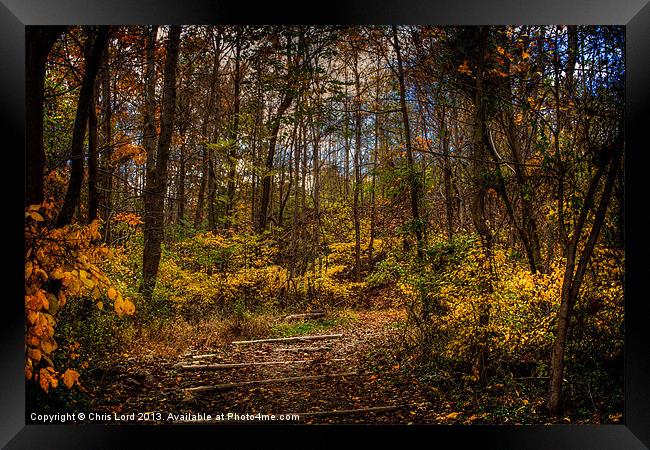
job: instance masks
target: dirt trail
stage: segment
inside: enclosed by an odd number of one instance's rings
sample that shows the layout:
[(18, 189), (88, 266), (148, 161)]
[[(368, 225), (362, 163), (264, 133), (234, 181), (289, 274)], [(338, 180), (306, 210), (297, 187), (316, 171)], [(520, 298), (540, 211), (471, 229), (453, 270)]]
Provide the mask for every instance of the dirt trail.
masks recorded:
[[(381, 357), (382, 351), (391, 345), (391, 325), (402, 318), (400, 312), (360, 312), (358, 319), (329, 328), (325, 331), (309, 333), (319, 335), (342, 334), (340, 338), (223, 345), (206, 352), (190, 349), (174, 358), (149, 357), (131, 358), (94, 380), (96, 410), (113, 413), (158, 412), (163, 416), (160, 422), (169, 423), (169, 413), (182, 414), (201, 413), (216, 416), (230, 413), (255, 415), (307, 414), (291, 423), (426, 423), (431, 409), (430, 400), (413, 378), (399, 370), (399, 365)], [(245, 384), (229, 388), (195, 392), (197, 387), (240, 383), (289, 377), (286, 382), (272, 382), (261, 384)], [(181, 365), (198, 365), (234, 364), (239, 366), (225, 368), (184, 370)], [(352, 413), (348, 411), (368, 408), (377, 410)], [(324, 375), (355, 374), (356, 375), (318, 377)]]

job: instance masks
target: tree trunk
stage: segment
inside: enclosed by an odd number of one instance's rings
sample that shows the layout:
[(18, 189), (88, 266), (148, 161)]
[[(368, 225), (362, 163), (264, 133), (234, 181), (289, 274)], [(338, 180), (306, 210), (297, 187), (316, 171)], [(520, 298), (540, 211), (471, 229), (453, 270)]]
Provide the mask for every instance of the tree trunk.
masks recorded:
[(227, 192), (227, 198), (226, 213), (229, 218), (231, 215), (234, 202), (236, 167), (236, 163), (238, 144), (238, 135), (240, 103), (240, 89), (241, 79), (240, 66), (241, 44), (241, 30), (238, 28), (236, 36), (235, 64), (234, 85), (234, 100), (232, 124), (231, 135), (231, 146), (229, 154), (229, 168)]
[(201, 181), (199, 186), (199, 190), (197, 198), (197, 204), (195, 212), (194, 223), (194, 227), (198, 229), (203, 219), (203, 209), (207, 176), (208, 172), (208, 164), (207, 157), (208, 153), (205, 144), (203, 144), (201, 149), (202, 161), (202, 172)]
[[(145, 41), (145, 60), (144, 71), (145, 79), (143, 123), (143, 144), (146, 154), (145, 178), (144, 182), (145, 186), (143, 191), (144, 213), (144, 223), (143, 232), (145, 241), (144, 246), (144, 253), (147, 254), (152, 251), (149, 242), (155, 232), (153, 228), (156, 220), (155, 216), (155, 201), (156, 183), (155, 179), (156, 165), (156, 145), (157, 141), (156, 122), (156, 97), (155, 93), (156, 79), (156, 72), (155, 49), (157, 40), (158, 26), (153, 25), (149, 28), (147, 37)], [(144, 261), (143, 267), (150, 265), (151, 261)], [(146, 269), (151, 273), (151, 268)], [(145, 285), (143, 280), (143, 289)]]
[[(208, 191), (208, 230), (216, 230), (217, 226), (217, 216), (216, 201), (217, 191), (215, 161), (216, 156), (212, 152), (208, 156), (208, 179), (207, 183)], [(218, 134), (215, 130), (214, 142), (218, 140)]]
[(184, 140), (180, 148), (179, 174), (178, 179), (178, 186), (177, 193), (178, 201), (177, 216), (177, 220), (178, 224), (182, 224), (184, 220), (185, 216), (185, 204), (186, 200), (185, 187), (185, 172), (186, 144)]
[[(217, 211), (216, 198), (217, 194), (216, 163), (217, 155), (210, 151), (207, 156), (208, 170), (207, 186), (208, 192), (208, 230), (215, 230), (217, 227)], [(220, 64), (222, 47), (221, 46), (221, 29), (215, 37), (214, 46), (214, 74), (213, 83), (218, 86), (220, 78)], [(220, 129), (217, 122), (215, 124), (213, 130), (212, 142), (218, 142), (220, 135)], [(219, 103), (215, 101), (215, 115), (218, 120), (220, 114)]]
[(256, 96), (257, 107), (255, 111), (255, 120), (252, 139), (251, 149), (252, 153), (251, 184), (251, 211), (250, 215), (251, 225), (254, 228), (256, 224), (257, 214), (256, 205), (257, 207), (257, 193), (259, 177), (257, 172), (258, 162), (258, 144), (261, 125), (263, 123), (264, 107), (264, 97), (262, 87), (260, 64), (259, 60), (256, 61), (256, 70), (257, 74), (256, 81), (256, 85), (257, 89)]
[(299, 183), (300, 174), (301, 143), (296, 137), (297, 133), (296, 132), (298, 125), (298, 120), (295, 121), (296, 126), (294, 129), (294, 140), (293, 144), (294, 148), (293, 171), (294, 173), (293, 178), (295, 181), (293, 213), (293, 219), (291, 233), (291, 268), (290, 272), (292, 276), (296, 276), (297, 254), (297, 236), (299, 224), (299, 191), (300, 181)]
[(176, 74), (181, 26), (171, 26), (169, 30), (169, 36), (166, 48), (166, 56), (164, 68), (164, 77), (160, 132), (158, 141), (155, 168), (152, 178), (148, 181), (146, 190), (148, 194), (145, 199), (145, 213), (142, 292), (145, 299), (150, 301), (156, 282), (161, 253), (161, 245), (164, 233), (164, 197), (166, 192), (169, 152), (175, 117), (176, 101)]
[(344, 197), (347, 202), (349, 195), (349, 191), (350, 179), (349, 175), (350, 159), (350, 142), (351, 138), (349, 129), (350, 125), (348, 93), (348, 85), (347, 70), (345, 70), (345, 101), (344, 105), (345, 111), (344, 122), (344, 149), (345, 153), (344, 158)]
[(185, 191), (186, 165), (186, 152), (187, 140), (186, 133), (190, 123), (191, 98), (188, 92), (192, 77), (192, 69), (191, 65), (186, 79), (186, 88), (181, 92), (179, 100), (179, 118), (178, 129), (179, 135), (182, 141), (179, 150), (179, 166), (177, 180), (177, 187), (176, 194), (177, 198), (176, 205), (176, 220), (178, 224), (182, 224), (185, 217), (185, 208), (186, 196)]
[(575, 227), (571, 241), (568, 247), (562, 288), (560, 308), (558, 314), (558, 325), (551, 360), (551, 378), (549, 392), (548, 410), (551, 416), (556, 416), (560, 413), (564, 367), (564, 360), (567, 340), (573, 307), (579, 295), (581, 285), (590, 259), (598, 239), (609, 203), (619, 167), (619, 158), (623, 143), (621, 131), (618, 141), (610, 151), (608, 173), (594, 217), (592, 226), (576, 267), (578, 249), (587, 216), (594, 198), (600, 180), (605, 169), (606, 161), (597, 171), (592, 180)]
[(84, 156), (83, 152), (89, 108), (91, 104), (95, 81), (99, 66), (108, 38), (108, 27), (102, 26), (97, 30), (95, 38), (88, 36), (85, 52), (85, 70), (77, 104), (77, 108), (73, 131), (70, 156), (71, 162), (71, 174), (64, 202), (57, 218), (57, 227), (68, 225), (71, 221), (79, 203), (84, 173)]
[[(370, 229), (370, 235), (368, 249), (368, 262), (371, 269), (374, 267), (373, 257), (374, 245), (376, 230), (376, 184), (378, 164), (379, 142), (380, 123), (379, 102), (380, 84), (377, 82), (375, 93), (375, 106), (377, 109), (377, 113), (375, 114), (374, 133), (374, 143), (372, 168), (371, 191), (371, 206)], [(380, 62), (378, 58), (377, 67), (380, 67)]]
[(311, 237), (310, 260), (312, 264), (312, 271), (316, 276), (317, 270), (316, 262), (319, 258), (321, 213), (320, 206), (320, 146), (322, 137), (322, 133), (319, 128), (320, 124), (316, 122), (315, 117), (319, 119), (322, 115), (322, 105), (320, 98), (316, 98), (315, 113), (309, 115), (309, 123), (312, 139), (312, 175), (313, 181), (311, 191), (314, 207), (314, 222), (311, 231)]
[(271, 182), (272, 176), (270, 172), (273, 170), (273, 165), (278, 135), (282, 118), (293, 101), (293, 93), (287, 92), (284, 96), (276, 115), (272, 121), (272, 125), (271, 134), (265, 167), (266, 171), (263, 177), (260, 210), (258, 220), (258, 232), (263, 232), (266, 228), (268, 217), (268, 211), (270, 199)]
[(299, 48), (298, 55), (292, 57), (291, 39), (288, 35), (287, 40), (286, 54), (287, 62), (286, 84), (282, 99), (276, 114), (271, 120), (271, 133), (265, 168), (266, 169), (263, 177), (260, 210), (257, 228), (258, 232), (263, 232), (267, 226), (269, 205), (271, 201), (270, 192), (271, 194), (272, 172), (279, 130), (281, 125), (281, 121), (285, 113), (291, 105), (296, 94), (294, 91), (297, 81), (297, 74), (294, 72), (296, 63), (302, 49), (302, 36), (299, 37)]
[(41, 27), (27, 26), (26, 31), (26, 133), (26, 177), (25, 206), (42, 203), (44, 199), (44, 189), (43, 185), (45, 165), (45, 155), (43, 143), (44, 88), (47, 58), (50, 51), (57, 39), (65, 29), (65, 27)]
[[(284, 210), (291, 193), (291, 188), (293, 184), (293, 161), (290, 155), (287, 157), (283, 151), (281, 158), (279, 188), (279, 202), (277, 216), (277, 223), (278, 227), (282, 228), (284, 223)], [(288, 160), (288, 166), (289, 178), (286, 195), (284, 194), (286, 173), (285, 168), (287, 158)], [(295, 150), (295, 127), (291, 145), (289, 147), (289, 153), (294, 152)]]
[(209, 151), (207, 147), (208, 137), (208, 126), (214, 112), (216, 97), (216, 89), (218, 78), (220, 59), (216, 52), (215, 54), (210, 77), (208, 81), (209, 85), (209, 92), (206, 103), (201, 128), (201, 138), (203, 141), (201, 145), (201, 159), (202, 163), (201, 178), (197, 200), (197, 204), (194, 219), (194, 226), (197, 230), (204, 219), (203, 215), (205, 200), (205, 194), (209, 177), (210, 163)]
[(534, 189), (529, 180), (523, 165), (523, 154), (520, 143), (516, 135), (514, 126), (514, 120), (510, 115), (508, 130), (508, 139), (511, 145), (514, 164), (514, 169), (517, 181), (517, 185), (521, 199), (521, 223), (522, 223), (520, 236), (524, 242), (527, 249), (531, 271), (545, 273), (546, 269), (541, 254), (541, 249), (537, 224), (534, 213), (533, 207), (535, 196)]
[(402, 59), (396, 25), (392, 25), (392, 30), (394, 42), (393, 43), (396, 54), (397, 64), (397, 75), (399, 83), (400, 99), (400, 107), (402, 115), (403, 124), (405, 139), (405, 146), (407, 161), (407, 167), (410, 186), (411, 209), (413, 218), (413, 225), (415, 232), (417, 243), (417, 252), (418, 258), (422, 258), (423, 244), (422, 236), (423, 234), (423, 224), (420, 218), (419, 209), (419, 184), (414, 166), (408, 111), (406, 103), (406, 92)]
[(95, 83), (91, 97), (88, 114), (88, 204), (88, 224), (97, 218), (99, 201), (98, 186), (98, 123), (96, 111), (97, 95), (97, 83)]
[(490, 318), (490, 308), (489, 298), (492, 294), (492, 234), (486, 216), (486, 205), (485, 200), (487, 185), (484, 177), (487, 170), (484, 163), (487, 158), (485, 146), (486, 125), (487, 115), (484, 99), (485, 92), (483, 84), (483, 79), (488, 27), (479, 27), (479, 51), (474, 90), (474, 122), (472, 140), (471, 168), (472, 178), (471, 215), (474, 226), (480, 238), (481, 246), (481, 252), (480, 263), (485, 273), (481, 274), (481, 289), (483, 296), (479, 305), (478, 339), (473, 370), (473, 375), (477, 380), (483, 377), (489, 353), (487, 329)]
[[(527, 183), (522, 176), (517, 176), (519, 190), (522, 198), (522, 223), (520, 223), (512, 205), (511, 200), (507, 191), (505, 180), (501, 170), (502, 162), (489, 136), (489, 132), (486, 127), (484, 131), (485, 146), (489, 151), (495, 165), (495, 183), (494, 187), (503, 200), (508, 216), (516, 230), (525, 250), (531, 272), (536, 273), (541, 263), (539, 256), (539, 241), (537, 241), (536, 253), (533, 247), (531, 237), (531, 229), (536, 229), (536, 227), (531, 225), (532, 218), (532, 209), (526, 195), (530, 195), (527, 191)], [(515, 173), (522, 170), (519, 164), (515, 161)], [(516, 152), (513, 152), (513, 158), (517, 159), (514, 155)], [(526, 225), (526, 218), (529, 220)]]
[(361, 91), (359, 74), (358, 69), (358, 50), (353, 48), (354, 56), (355, 102), (355, 143), (354, 162), (355, 182), (354, 187), (353, 212), (355, 235), (355, 281), (361, 282), (361, 260), (360, 231), (359, 192), (361, 187), (360, 166), (361, 142)]
[(101, 218), (105, 221), (104, 228), (104, 240), (109, 243), (111, 236), (110, 219), (110, 215), (112, 207), (113, 171), (113, 165), (111, 159), (113, 151), (112, 144), (112, 111), (111, 98), (110, 71), (108, 55), (109, 48), (107, 47), (104, 54), (104, 64), (101, 76), (102, 102), (102, 137), (101, 180), (102, 191), (100, 197)]
[(442, 109), (440, 128), (443, 159), (443, 178), (446, 212), (446, 232), (448, 241), (453, 240), (454, 228), (454, 224), (452, 190), (451, 178), (452, 170), (449, 152), (450, 140), (449, 135), (449, 131), (446, 125), (446, 111), (443, 104)]

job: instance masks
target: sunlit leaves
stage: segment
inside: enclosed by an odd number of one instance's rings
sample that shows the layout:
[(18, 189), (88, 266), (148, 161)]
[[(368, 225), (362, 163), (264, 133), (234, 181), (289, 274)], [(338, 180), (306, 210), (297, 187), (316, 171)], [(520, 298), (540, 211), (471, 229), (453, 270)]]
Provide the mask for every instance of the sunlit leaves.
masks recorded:
[(42, 222), (44, 219), (42, 215), (35, 211), (29, 211), (25, 213), (25, 218), (31, 217), (33, 219), (38, 222)]
[(76, 371), (71, 369), (67, 369), (65, 373), (62, 376), (63, 383), (67, 386), (65, 387), (71, 388), (76, 382), (78, 385), (78, 381), (80, 374)]
[(144, 223), (139, 215), (132, 213), (124, 212), (120, 212), (115, 215), (114, 219), (115, 221), (127, 224), (128, 226), (135, 227)]
[(458, 72), (468, 75), (472, 75), (472, 71), (469, 66), (469, 62), (470, 61), (466, 60), (457, 68)]
[(141, 166), (146, 162), (146, 150), (140, 145), (135, 145), (130, 142), (117, 147), (111, 155), (111, 163), (116, 166), (130, 160), (136, 165)]
[(122, 298), (121, 294), (117, 294), (114, 304), (114, 308), (118, 316), (127, 315), (132, 315), (135, 310), (135, 306), (130, 300), (126, 300)]
[(47, 367), (45, 368), (41, 368), (35, 378), (38, 382), (41, 388), (46, 392), (48, 392), (50, 387), (55, 388), (58, 386), (58, 380), (56, 377), (57, 374), (52, 367)]
[[(119, 315), (132, 315), (136, 309), (130, 300), (124, 300), (100, 268), (109, 253), (107, 248), (99, 243), (101, 236), (97, 219), (87, 226), (71, 225), (60, 228), (49, 228), (46, 224), (52, 222), (57, 209), (52, 201), (47, 201), (40, 205), (31, 205), (26, 209), (25, 222), (26, 259), (25, 264), (25, 298), (26, 346), (25, 375), (29, 379), (33, 379), (46, 391), (57, 386), (58, 373), (54, 369), (51, 357), (58, 346), (54, 338), (57, 321), (56, 316), (61, 307), (70, 299), (86, 297), (93, 299), (99, 308), (103, 297), (108, 296), (110, 300), (120, 300)], [(78, 378), (78, 372), (67, 370), (63, 383), (70, 388)]]

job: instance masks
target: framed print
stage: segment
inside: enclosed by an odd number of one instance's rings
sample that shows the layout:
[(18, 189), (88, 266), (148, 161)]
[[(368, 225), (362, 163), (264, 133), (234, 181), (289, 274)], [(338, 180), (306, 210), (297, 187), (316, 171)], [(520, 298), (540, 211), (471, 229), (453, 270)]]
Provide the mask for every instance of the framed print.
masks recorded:
[(330, 448), (355, 437), (382, 444), (428, 443), (493, 448), (648, 448), (650, 441), (648, 334), (644, 325), (647, 235), (643, 218), (650, 7), (643, 0), (523, 4), (512, 1), (434, 5), (422, 1), (324, 4), (310, 11), (273, 4), (257, 7), (229, 2), (58, 2), (2, 0), (2, 81), (7, 165), (5, 190), (15, 228), (6, 253), (8, 294), (2, 340), (2, 444), (9, 448), (110, 448), (140, 445), (139, 440), (186, 446), (193, 439), (242, 445), (296, 443)]

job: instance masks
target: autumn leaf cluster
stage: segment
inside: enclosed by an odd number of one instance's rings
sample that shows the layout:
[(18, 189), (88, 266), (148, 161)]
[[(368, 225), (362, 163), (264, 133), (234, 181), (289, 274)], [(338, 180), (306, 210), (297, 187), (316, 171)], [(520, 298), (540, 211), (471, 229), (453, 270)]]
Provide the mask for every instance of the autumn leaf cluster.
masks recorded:
[(69, 302), (84, 297), (92, 298), (97, 307), (102, 309), (106, 300), (110, 301), (118, 315), (132, 315), (135, 310), (134, 304), (119, 293), (102, 270), (102, 263), (111, 256), (110, 250), (100, 243), (100, 223), (96, 220), (88, 225), (69, 225), (59, 228), (48, 227), (55, 217), (56, 209), (54, 202), (49, 200), (39, 205), (30, 205), (25, 212), (25, 305), (26, 339), (25, 375), (27, 379), (37, 382), (44, 391), (57, 387), (59, 379), (69, 388), (78, 382), (79, 373), (71, 368), (61, 373), (56, 370), (52, 357), (58, 346), (55, 337), (58, 311)]

